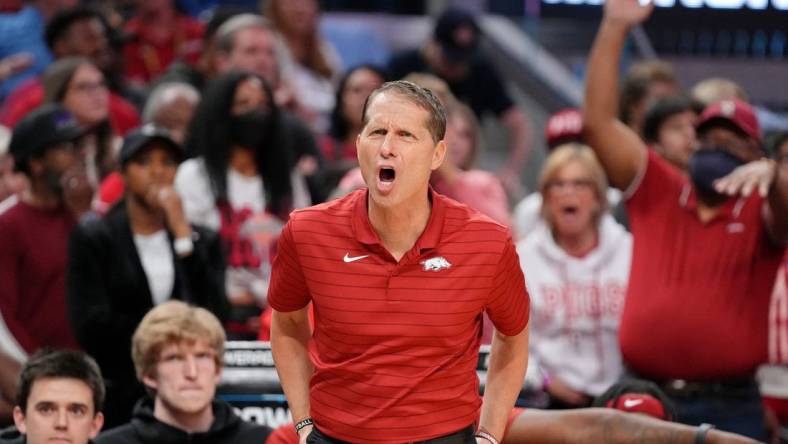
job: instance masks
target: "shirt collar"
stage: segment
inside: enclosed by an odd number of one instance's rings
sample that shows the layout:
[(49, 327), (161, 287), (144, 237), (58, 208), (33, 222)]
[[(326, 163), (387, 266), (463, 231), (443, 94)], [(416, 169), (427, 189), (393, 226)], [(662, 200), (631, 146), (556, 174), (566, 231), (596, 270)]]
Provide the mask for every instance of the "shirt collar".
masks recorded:
[[(425, 229), (416, 242), (415, 247), (421, 252), (422, 250), (435, 248), (439, 243), (443, 229), (444, 217), (446, 211), (444, 197), (439, 194), (430, 186), (428, 191), (431, 204), (431, 209), (429, 218)], [(363, 191), (358, 191), (354, 205), (354, 216), (352, 220), (352, 227), (354, 236), (359, 242), (369, 245), (382, 244), (378, 235), (373, 228), (369, 219), (367, 202), (369, 190), (365, 188)]]
[[(712, 220), (721, 217), (728, 219), (734, 219), (738, 218), (747, 199), (746, 197), (741, 196), (727, 199), (719, 208)], [(698, 201), (696, 191), (688, 180), (683, 186), (679, 199), (679, 203), (682, 208), (697, 215)]]

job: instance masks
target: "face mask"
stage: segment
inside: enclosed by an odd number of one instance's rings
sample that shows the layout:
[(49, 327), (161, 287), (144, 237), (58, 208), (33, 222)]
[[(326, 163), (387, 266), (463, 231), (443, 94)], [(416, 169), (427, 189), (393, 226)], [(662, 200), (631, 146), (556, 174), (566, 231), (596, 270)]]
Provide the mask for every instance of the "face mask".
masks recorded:
[(243, 147), (251, 149), (255, 149), (263, 145), (266, 140), (269, 121), (269, 114), (261, 110), (255, 110), (243, 114), (232, 117), (230, 121), (230, 135), (232, 142)]
[(688, 168), (689, 175), (693, 183), (700, 192), (706, 195), (720, 197), (722, 196), (715, 190), (713, 185), (714, 181), (728, 175), (736, 168), (746, 163), (732, 154), (721, 149), (707, 147), (703, 147), (694, 153), (689, 159)]

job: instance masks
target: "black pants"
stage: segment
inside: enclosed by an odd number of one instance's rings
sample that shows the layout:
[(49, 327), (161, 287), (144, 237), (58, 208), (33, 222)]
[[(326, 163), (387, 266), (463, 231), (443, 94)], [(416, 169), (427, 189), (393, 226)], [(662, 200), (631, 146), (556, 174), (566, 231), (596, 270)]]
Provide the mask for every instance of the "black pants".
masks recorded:
[[(444, 436), (431, 439), (424, 441), (419, 441), (412, 444), (475, 444), (474, 429), (473, 424), (459, 431)], [(317, 427), (313, 427), (312, 431), (307, 438), (307, 444), (347, 444), (347, 442), (330, 437), (321, 432)]]

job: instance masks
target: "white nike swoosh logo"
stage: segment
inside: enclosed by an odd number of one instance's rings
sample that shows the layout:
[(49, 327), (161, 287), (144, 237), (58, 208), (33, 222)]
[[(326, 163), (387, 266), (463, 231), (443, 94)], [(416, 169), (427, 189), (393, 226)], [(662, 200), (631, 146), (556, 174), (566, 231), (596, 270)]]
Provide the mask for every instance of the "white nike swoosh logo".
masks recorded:
[(634, 407), (643, 403), (643, 399), (633, 399), (629, 400), (624, 400), (624, 407), (626, 408), (630, 408)]
[(363, 259), (369, 256), (369, 255), (358, 256), (354, 257), (350, 257), (348, 253), (347, 252), (343, 259), (345, 263), (348, 263), (353, 262), (358, 260)]

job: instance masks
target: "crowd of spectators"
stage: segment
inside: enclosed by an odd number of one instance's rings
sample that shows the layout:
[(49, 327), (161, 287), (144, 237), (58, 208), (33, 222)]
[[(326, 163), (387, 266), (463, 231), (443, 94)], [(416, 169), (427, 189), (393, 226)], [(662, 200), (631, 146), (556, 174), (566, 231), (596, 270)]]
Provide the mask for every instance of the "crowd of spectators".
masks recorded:
[[(217, 7), (207, 20), (190, 15), (175, 0), (137, 1), (131, 10), (112, 9), (115, 2), (11, 1), (0, 15), (0, 401), (0, 421), (10, 425), (15, 378), (24, 362), (43, 348), (80, 349), (94, 357), (105, 380), (104, 429), (135, 421), (152, 421), (158, 404), (133, 405), (156, 379), (145, 350), (131, 352), (132, 338), (149, 310), (177, 299), (202, 308), (192, 316), (216, 316), (222, 327), (210, 336), (238, 340), (267, 339), (270, 317), (267, 294), (277, 237), (292, 210), (320, 203), (365, 186), (356, 155), (356, 140), (363, 127), (362, 109), (369, 94), (389, 80), (405, 78), (434, 92), (447, 108), (447, 161), (432, 175), (431, 188), (473, 208), (512, 230), (531, 301), (530, 360), (521, 401), (531, 407), (559, 409), (588, 407), (617, 382), (634, 378), (650, 380), (675, 403), (677, 421), (697, 425), (706, 422), (762, 440), (788, 423), (788, 258), (785, 251), (788, 217), (788, 133), (763, 134), (745, 91), (730, 79), (712, 78), (688, 88), (665, 61), (636, 62), (618, 85), (619, 55), (629, 26), (644, 18), (609, 7), (590, 60), (586, 98), (580, 108), (552, 114), (544, 130), (548, 155), (539, 174), (537, 191), (526, 196), (520, 179), (530, 159), (532, 124), (528, 110), (517, 105), (478, 44), (483, 32), (472, 14), (451, 8), (438, 18), (432, 34), (421, 47), (393, 55), (388, 65), (344, 63), (337, 48), (320, 34), (318, 0), (266, 0), (254, 12)], [(504, 167), (496, 171), (481, 170), (482, 118), (497, 118), (508, 137)], [(111, 436), (133, 435), (133, 422)], [(487, 321), (483, 342), (493, 336)], [(210, 342), (213, 355), (223, 348)]]

